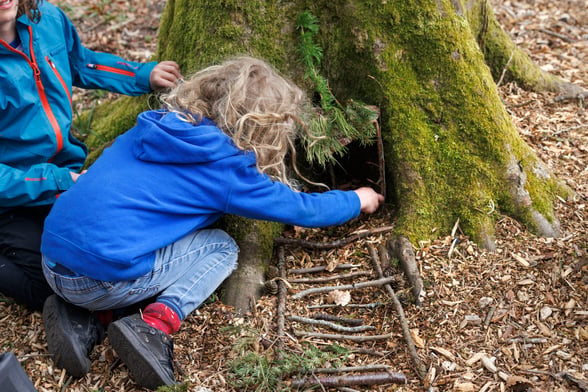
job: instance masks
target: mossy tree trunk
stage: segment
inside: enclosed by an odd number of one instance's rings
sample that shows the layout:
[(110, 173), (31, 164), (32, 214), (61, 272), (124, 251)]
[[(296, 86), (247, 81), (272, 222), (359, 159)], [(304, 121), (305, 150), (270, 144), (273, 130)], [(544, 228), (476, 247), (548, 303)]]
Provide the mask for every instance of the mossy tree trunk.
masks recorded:
[[(364, 0), (224, 1), (169, 0), (160, 25), (158, 58), (178, 60), (185, 75), (229, 56), (247, 54), (264, 58), (313, 94), (312, 87), (303, 77), (304, 70), (297, 52), (299, 33), (296, 29), (296, 18), (302, 11), (309, 11), (318, 18), (320, 30), (316, 39), (324, 52), (320, 70), (339, 100), (355, 99), (380, 108), (387, 169), (388, 202), (393, 203), (397, 212), (396, 233), (407, 237), (415, 244), (441, 232), (449, 232), (458, 218), (464, 231), (489, 249), (494, 248), (494, 223), (500, 213), (513, 216), (541, 235), (554, 236), (558, 235), (558, 221), (553, 209), (554, 197), (569, 195), (571, 191), (554, 178), (517, 133), (501, 101), (492, 74), (500, 76), (514, 50), (517, 57), (508, 64), (513, 79), (528, 80), (527, 87), (553, 89), (558, 79), (542, 72), (519, 52), (496, 23), (491, 8), (485, 0), (371, 1)], [(246, 269), (251, 261), (255, 267), (266, 260), (271, 243), (266, 237), (277, 229), (246, 221), (230, 226), (229, 232), (244, 233), (237, 236), (242, 248), (263, 239), (252, 252), (242, 249), (240, 264)], [(245, 285), (237, 289), (248, 302), (251, 291)], [(105, 117), (106, 128), (122, 122)], [(136, 111), (126, 114), (134, 118), (141, 105), (136, 105)], [(248, 304), (238, 303), (237, 308), (244, 309)]]

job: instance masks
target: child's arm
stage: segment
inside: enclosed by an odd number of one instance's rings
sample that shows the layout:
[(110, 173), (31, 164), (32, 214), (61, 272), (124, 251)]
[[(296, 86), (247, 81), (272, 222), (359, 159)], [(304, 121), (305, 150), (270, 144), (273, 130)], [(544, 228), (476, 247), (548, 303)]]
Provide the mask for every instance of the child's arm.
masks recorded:
[(224, 191), (226, 199), (224, 212), (255, 219), (275, 221), (305, 227), (321, 227), (342, 224), (358, 216), (360, 212), (369, 213), (375, 212), (384, 198), (370, 188), (360, 188), (354, 191), (345, 191), (335, 190), (322, 193), (307, 193), (294, 191), (282, 183), (276, 181), (272, 181), (266, 176), (259, 173), (254, 165), (246, 168), (242, 168), (239, 174), (225, 178), (229, 186), (230, 192)]

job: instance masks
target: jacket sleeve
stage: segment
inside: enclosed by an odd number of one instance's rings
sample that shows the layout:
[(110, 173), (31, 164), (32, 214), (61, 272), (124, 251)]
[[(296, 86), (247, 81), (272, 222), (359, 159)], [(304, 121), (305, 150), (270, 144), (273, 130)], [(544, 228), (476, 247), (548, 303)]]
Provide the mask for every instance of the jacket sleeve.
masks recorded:
[(63, 25), (63, 29), (66, 39), (72, 73), (73, 82), (75, 86), (87, 89), (103, 89), (123, 94), (135, 96), (150, 92), (149, 75), (158, 62), (151, 62), (143, 63), (128, 61), (118, 56), (102, 52), (96, 52), (84, 47), (74, 26), (64, 13), (60, 10)]
[(8, 208), (18, 206), (23, 206), (36, 201), (46, 199), (51, 195), (55, 195), (70, 188), (74, 183), (68, 168), (60, 168), (52, 164), (47, 163), (35, 165), (25, 170), (16, 169), (0, 163), (0, 206)]
[(227, 203), (225, 212), (254, 219), (266, 220), (307, 227), (322, 227), (342, 224), (360, 214), (360, 200), (355, 192), (334, 190), (321, 193), (306, 193), (294, 191), (283, 183), (271, 180), (268, 176), (261, 174), (254, 165), (240, 169), (241, 174), (231, 180), (230, 192), (227, 197)]

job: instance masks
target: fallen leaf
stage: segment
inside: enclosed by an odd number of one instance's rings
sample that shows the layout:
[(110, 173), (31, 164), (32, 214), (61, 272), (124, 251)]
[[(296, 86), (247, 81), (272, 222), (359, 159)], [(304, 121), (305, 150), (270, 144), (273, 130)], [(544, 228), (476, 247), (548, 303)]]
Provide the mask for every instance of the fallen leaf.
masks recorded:
[(417, 329), (411, 329), (410, 332), (410, 334), (413, 340), (416, 347), (421, 348), (421, 349), (425, 347), (425, 343), (423, 339), (419, 336), (419, 330)]
[(327, 302), (329, 303), (333, 303), (337, 305), (344, 306), (348, 304), (350, 302), (351, 298), (349, 291), (335, 290), (329, 293), (327, 297)]

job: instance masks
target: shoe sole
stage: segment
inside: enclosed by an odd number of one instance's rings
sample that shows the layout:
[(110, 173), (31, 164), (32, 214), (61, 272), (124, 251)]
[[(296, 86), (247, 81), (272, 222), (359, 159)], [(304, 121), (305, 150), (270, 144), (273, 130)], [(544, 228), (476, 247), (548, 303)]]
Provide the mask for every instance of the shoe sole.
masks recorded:
[(53, 356), (53, 360), (55, 365), (66, 370), (72, 376), (78, 378), (82, 377), (90, 371), (90, 360), (80, 348), (78, 343), (72, 340), (76, 335), (68, 321), (68, 316), (61, 305), (59, 303), (60, 299), (55, 296), (50, 296), (45, 302), (42, 313), (49, 353)]
[(132, 328), (121, 322), (113, 322), (108, 329), (108, 337), (113, 348), (119, 357), (129, 370), (135, 382), (139, 385), (154, 390), (161, 386), (167, 386), (176, 384), (176, 380), (169, 377), (165, 371), (160, 367), (157, 359), (147, 351), (139, 351), (136, 347), (140, 347), (144, 344), (137, 336)]

